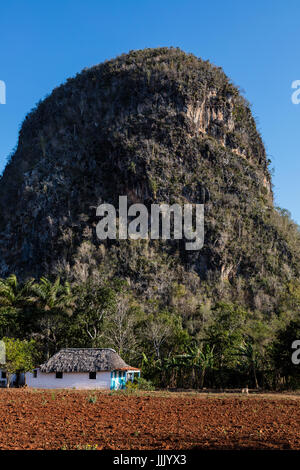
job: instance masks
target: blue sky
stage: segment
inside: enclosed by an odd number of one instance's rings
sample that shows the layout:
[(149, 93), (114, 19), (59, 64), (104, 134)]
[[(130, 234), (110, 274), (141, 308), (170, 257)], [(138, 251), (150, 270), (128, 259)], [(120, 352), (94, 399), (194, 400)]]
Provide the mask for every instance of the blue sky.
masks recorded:
[(18, 131), (26, 114), (55, 87), (84, 68), (98, 63), (130, 50), (148, 47), (177, 46), (223, 68), (226, 74), (243, 90), (246, 97), (250, 102), (266, 147), (268, 155), (275, 170), (273, 179), (276, 204), (291, 211), (294, 220), (300, 224), (299, 146), (300, 142), (300, 105), (291, 104), (292, 82), (300, 79), (300, 0), (253, 0), (249, 2), (238, 0), (215, 0), (211, 2), (200, 0), (50, 0), (10, 0), (0, 3), (0, 80), (5, 81), (7, 89), (7, 103), (0, 106), (0, 172), (4, 168), (7, 158), (17, 143)]

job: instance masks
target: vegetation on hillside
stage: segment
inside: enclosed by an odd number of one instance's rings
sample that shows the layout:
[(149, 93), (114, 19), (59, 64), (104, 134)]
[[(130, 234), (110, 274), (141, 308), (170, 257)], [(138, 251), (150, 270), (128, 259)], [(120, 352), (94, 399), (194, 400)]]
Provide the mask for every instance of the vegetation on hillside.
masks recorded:
[[(86, 284), (62, 285), (59, 277), (52, 282), (44, 278), (38, 283), (33, 281), (25, 285), (14, 283), (17, 287), (14, 297), (9, 296), (13, 276), (1, 281), (0, 298), (0, 337), (4, 337), (9, 350), (9, 371), (26, 370), (34, 365), (33, 360), (42, 362), (62, 347), (112, 347), (128, 362), (142, 369), (143, 376), (161, 387), (245, 387), (260, 387), (274, 389), (300, 387), (299, 367), (291, 363), (292, 343), (300, 334), (299, 312), (300, 283), (286, 286), (282, 300), (281, 309), (268, 319), (261, 312), (246, 310), (237, 304), (221, 302), (209, 305), (199, 303), (186, 317), (180, 303), (172, 302), (168, 308), (150, 299), (144, 303), (140, 303), (131, 295), (129, 285), (119, 279)], [(177, 285), (175, 290), (177, 297), (185, 296), (183, 286)], [(45, 301), (45, 286), (47, 286), (47, 301)]]
[[(283, 365), (289, 354), (282, 356), (282, 349), (290, 323), (299, 321), (300, 232), (287, 211), (274, 207), (268, 159), (248, 103), (220, 68), (175, 48), (160, 48), (134, 51), (83, 71), (56, 89), (27, 116), (20, 131), (18, 146), (8, 163), (0, 182), (0, 292), (1, 300), (0, 323), (2, 336), (36, 339), (45, 358), (62, 346), (113, 346), (133, 364), (142, 365), (146, 376), (161, 384), (220, 385), (249, 382), (253, 385), (277, 386), (281, 383), (289, 383), (293, 374), (285, 377)], [(96, 207), (104, 202), (118, 206), (119, 195), (127, 195), (129, 204), (140, 202), (149, 207), (153, 203), (205, 203), (205, 246), (199, 251), (185, 251), (184, 240), (99, 240), (96, 235)]]

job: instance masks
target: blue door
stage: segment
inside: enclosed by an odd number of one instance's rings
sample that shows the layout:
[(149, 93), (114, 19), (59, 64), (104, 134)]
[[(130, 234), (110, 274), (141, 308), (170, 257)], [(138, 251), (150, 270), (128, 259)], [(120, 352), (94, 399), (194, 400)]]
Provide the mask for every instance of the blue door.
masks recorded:
[(112, 371), (111, 374), (111, 387), (109, 387), (113, 390), (117, 390), (124, 389), (126, 385), (126, 372), (124, 371)]

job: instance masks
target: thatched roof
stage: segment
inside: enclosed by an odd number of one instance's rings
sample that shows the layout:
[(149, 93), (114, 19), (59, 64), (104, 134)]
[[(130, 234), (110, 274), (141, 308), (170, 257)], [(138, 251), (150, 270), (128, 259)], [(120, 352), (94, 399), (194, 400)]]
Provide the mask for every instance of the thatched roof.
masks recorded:
[(126, 364), (116, 352), (115, 350), (107, 348), (106, 349), (90, 348), (68, 348), (66, 349), (62, 349), (48, 360), (48, 361), (40, 366), (41, 372), (49, 373), (54, 372), (92, 372), (101, 371), (124, 370), (134, 370), (136, 369)]

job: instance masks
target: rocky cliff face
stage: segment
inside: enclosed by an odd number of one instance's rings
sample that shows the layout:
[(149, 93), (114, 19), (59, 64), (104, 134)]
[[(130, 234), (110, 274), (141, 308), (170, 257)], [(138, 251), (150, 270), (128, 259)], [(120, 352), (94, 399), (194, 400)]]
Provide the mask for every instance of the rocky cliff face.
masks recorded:
[[(89, 271), (104, 265), (116, 274), (126, 277), (146, 290), (155, 285), (193, 278), (195, 290), (200, 282), (218, 282), (257, 279), (272, 275), (274, 289), (281, 278), (297, 276), (299, 265), (298, 246), (284, 229), (281, 216), (274, 210), (266, 154), (248, 104), (220, 69), (180, 50), (163, 48), (135, 51), (81, 72), (56, 89), (27, 116), (21, 128), (17, 150), (6, 167), (0, 183), (0, 199), (1, 221), (0, 230), (1, 276), (14, 272), (23, 278), (61, 272), (67, 275), (87, 276)], [(179, 241), (102, 242), (96, 238), (96, 207), (103, 202), (118, 204), (118, 195), (128, 195), (129, 202), (158, 203), (188, 202), (205, 203), (205, 246), (198, 252), (187, 253)]]

